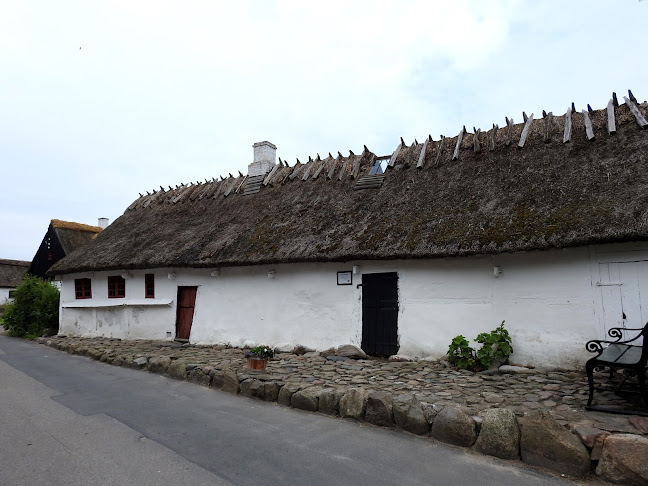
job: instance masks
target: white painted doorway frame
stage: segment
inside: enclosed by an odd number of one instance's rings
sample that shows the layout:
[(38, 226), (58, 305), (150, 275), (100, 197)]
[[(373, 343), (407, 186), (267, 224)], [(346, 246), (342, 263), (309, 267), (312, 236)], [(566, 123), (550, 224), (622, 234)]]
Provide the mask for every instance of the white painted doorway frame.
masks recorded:
[[(608, 339), (607, 330), (612, 327), (641, 328), (648, 320), (648, 243), (637, 242), (620, 244), (590, 246), (590, 261), (593, 297), (598, 326), (599, 335), (592, 338)], [(622, 319), (625, 312), (626, 320)]]

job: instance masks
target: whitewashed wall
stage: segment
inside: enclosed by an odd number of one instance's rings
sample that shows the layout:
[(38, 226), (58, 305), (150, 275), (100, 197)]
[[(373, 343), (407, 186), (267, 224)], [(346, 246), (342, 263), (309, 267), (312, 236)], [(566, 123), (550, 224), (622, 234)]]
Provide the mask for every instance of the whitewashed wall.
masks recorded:
[[(92, 276), (93, 300), (74, 300), (74, 279), (89, 276), (85, 274), (64, 276), (61, 297), (61, 333), (89, 336), (106, 336), (130, 339), (166, 339), (175, 337), (175, 309), (178, 286), (199, 286), (190, 341), (197, 344), (226, 343), (239, 346), (245, 343), (304, 344), (320, 350), (344, 343), (361, 344), (361, 275), (353, 275), (353, 286), (336, 286), (336, 272), (349, 270), (359, 264), (361, 273), (398, 272), (400, 309), (398, 326), (400, 354), (419, 357), (444, 355), (453, 337), (461, 333), (471, 341), (481, 332), (493, 330), (504, 319), (513, 339), (514, 353), (510, 360), (522, 365), (575, 367), (582, 364), (589, 354), (583, 350), (586, 340), (603, 336), (605, 326), (600, 281), (600, 262), (626, 258), (630, 248), (633, 259), (648, 259), (648, 245), (605, 245), (563, 250), (434, 260), (373, 262), (351, 262), (347, 264), (302, 264), (222, 268), (217, 276), (211, 276), (211, 270), (161, 269), (155, 271), (156, 299), (144, 299), (144, 272), (135, 270), (126, 281), (126, 299), (107, 299), (107, 276), (116, 272), (98, 272)], [(493, 266), (501, 267), (502, 276), (494, 277)], [(275, 270), (274, 278), (268, 278), (269, 270)], [(175, 279), (168, 278), (169, 273), (175, 273)]]
[(0, 287), (0, 305), (1, 305), (7, 302), (9, 298), (9, 291), (14, 289), (12, 288), (4, 287)]

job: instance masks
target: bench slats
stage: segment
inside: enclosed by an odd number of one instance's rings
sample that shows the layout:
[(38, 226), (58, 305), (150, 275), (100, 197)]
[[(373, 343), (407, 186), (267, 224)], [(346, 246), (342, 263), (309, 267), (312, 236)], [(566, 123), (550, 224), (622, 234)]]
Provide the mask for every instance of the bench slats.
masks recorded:
[(638, 346), (628, 346), (629, 349), (619, 358), (616, 362), (620, 364), (624, 364), (628, 365), (632, 364), (636, 364), (640, 361), (642, 354), (642, 348)]
[(633, 346), (628, 345), (618, 344), (611, 344), (606, 348), (604, 349), (600, 356), (598, 356), (598, 360), (607, 362), (614, 363), (618, 362), (628, 350)]

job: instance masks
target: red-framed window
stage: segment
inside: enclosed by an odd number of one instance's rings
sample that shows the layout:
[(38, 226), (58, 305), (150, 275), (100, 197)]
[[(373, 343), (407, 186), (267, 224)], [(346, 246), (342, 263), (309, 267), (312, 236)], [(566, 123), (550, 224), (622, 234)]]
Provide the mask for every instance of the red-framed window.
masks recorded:
[(120, 276), (108, 276), (108, 298), (125, 298), (125, 280)]
[(145, 298), (154, 298), (155, 296), (155, 283), (154, 274), (145, 274)]
[(75, 295), (76, 299), (88, 299), (92, 297), (91, 286), (91, 279), (87, 278), (83, 278), (81, 279), (75, 279)]

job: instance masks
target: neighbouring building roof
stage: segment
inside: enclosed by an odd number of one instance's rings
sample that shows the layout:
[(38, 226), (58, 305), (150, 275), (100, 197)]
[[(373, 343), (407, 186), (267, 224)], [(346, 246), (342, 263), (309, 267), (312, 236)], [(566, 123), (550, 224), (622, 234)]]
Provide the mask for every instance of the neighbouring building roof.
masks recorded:
[(51, 219), (51, 226), (57, 235), (66, 254), (70, 253), (91, 239), (95, 238), (102, 230), (102, 228), (98, 226), (94, 226), (73, 222), (64, 221), (56, 219)]
[(57, 219), (52, 219), (45, 235), (29, 267), (28, 272), (33, 275), (45, 278), (50, 267), (62, 258), (76, 250), (96, 237), (102, 231), (101, 227), (59, 220)]
[(0, 287), (9, 288), (14, 288), (20, 285), (25, 274), (31, 262), (16, 260), (4, 259), (0, 259)]
[[(399, 143), (384, 174), (369, 175), (377, 156), (366, 148), (361, 154), (313, 159), (290, 167), (281, 162), (263, 176), (242, 176), (154, 191), (135, 200), (118, 219), (86, 246), (58, 263), (51, 271), (60, 274), (82, 271), (166, 267), (206, 267), (271, 263), (427, 258), (558, 248), (598, 243), (648, 239), (648, 133), (645, 129), (648, 106), (631, 99), (617, 106), (615, 97), (604, 110), (576, 112), (570, 109), (562, 117), (549, 114), (517, 124), (507, 119), (507, 125), (469, 134), (464, 128), (457, 136), (409, 144)], [(245, 191), (247, 184), (255, 184), (255, 191)]]

